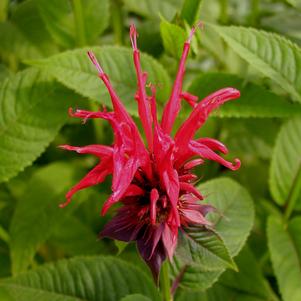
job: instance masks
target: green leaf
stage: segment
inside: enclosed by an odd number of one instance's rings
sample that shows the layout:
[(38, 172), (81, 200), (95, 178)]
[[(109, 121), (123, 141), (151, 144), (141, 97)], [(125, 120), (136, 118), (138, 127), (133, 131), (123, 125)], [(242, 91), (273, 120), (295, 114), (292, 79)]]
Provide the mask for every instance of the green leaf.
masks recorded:
[(289, 102), (282, 97), (275, 94), (256, 84), (250, 83), (245, 83), (243, 79), (232, 74), (214, 73), (208, 73), (198, 76), (190, 85), (189, 90), (191, 93), (196, 95), (201, 99), (202, 99), (211, 93), (219, 89), (227, 87), (233, 87), (241, 91), (241, 98), (226, 103), (217, 110), (213, 115), (220, 117), (242, 117), (246, 118), (251, 117), (281, 117), (279, 118), (289, 117), (297, 115), (300, 116), (301, 112), (301, 105)]
[[(219, 213), (209, 213), (208, 218), (214, 225), (215, 230), (223, 240), (229, 252), (231, 257), (236, 256), (242, 248), (249, 234), (253, 224), (254, 216), (254, 210), (252, 200), (247, 191), (233, 180), (226, 178), (222, 178), (209, 181), (199, 186), (199, 189), (202, 194), (208, 196), (204, 202), (212, 205), (217, 209)], [(194, 264), (190, 266), (188, 264), (180, 285), (183, 287), (204, 290), (210, 287), (217, 279), (223, 273), (224, 269), (209, 270), (207, 266)], [(177, 275), (184, 268), (181, 264), (181, 260), (176, 257), (172, 266), (172, 275)]]
[[(79, 50), (70, 51), (51, 57), (47, 59), (34, 62), (33, 63), (43, 68), (57, 78), (60, 82), (84, 96), (102, 103), (106, 105), (111, 106), (109, 94), (104, 85), (98, 77), (95, 68), (88, 58), (86, 54), (87, 49), (77, 49)], [(112, 84), (129, 111), (137, 114), (136, 104), (134, 97), (137, 87), (137, 83), (136, 76), (132, 59), (132, 50), (119, 47), (106, 46), (106, 47), (91, 47), (104, 70), (108, 75)], [(170, 81), (167, 73), (161, 65), (155, 60), (146, 54), (142, 54), (141, 57), (143, 70), (147, 72), (149, 76), (148, 81), (155, 84), (159, 84), (163, 86), (162, 90), (158, 89), (158, 93), (159, 99), (167, 99), (170, 86)]]
[(80, 30), (84, 37), (84, 44), (90, 44), (94, 43), (96, 38), (107, 28), (109, 20), (109, 0), (90, 0), (80, 1), (81, 4), (80, 13), (81, 20), (79, 21), (76, 14), (74, 1), (60, 0), (54, 0), (50, 1), (46, 0), (36, 0), (42, 17), (49, 32), (57, 43), (62, 46), (67, 48), (71, 48), (78, 45), (78, 35)]
[[(70, 301), (113, 301), (118, 300), (130, 294), (140, 294), (145, 296), (154, 301), (160, 300), (159, 294), (152, 280), (136, 267), (118, 259), (109, 257), (80, 257), (67, 260), (63, 260), (54, 264), (49, 264), (5, 281), (0, 282), (0, 287), (4, 288), (9, 295), (16, 301), (40, 300), (47, 301), (65, 300)], [(39, 295), (39, 298), (34, 297)]]
[[(300, 195), (301, 187), (300, 179), (301, 177), (301, 160), (300, 156), (301, 150), (301, 118), (296, 118), (289, 121), (283, 125), (277, 139), (272, 158), (270, 172), (270, 190), (275, 201), (280, 205), (287, 204), (292, 197), (297, 200)], [(301, 208), (299, 203), (297, 208)]]
[(28, 0), (18, 4), (12, 12), (11, 21), (25, 38), (30, 43), (37, 49), (42, 56), (48, 56), (58, 51), (57, 46), (54, 44), (52, 39), (45, 26), (38, 10), (37, 3), (40, 0)]
[(184, 0), (184, 1), (181, 12), (181, 16), (190, 26), (194, 25), (195, 22), (198, 21), (199, 16), (202, 3), (202, 0)]
[[(41, 53), (37, 47), (30, 42), (20, 31), (15, 24), (7, 21), (0, 23), (0, 37), (1, 43), (0, 52), (2, 57), (11, 64), (12, 64), (12, 60), (16, 58), (21, 60), (30, 59), (34, 59), (42, 57)], [(16, 65), (11, 68), (17, 69)], [(15, 61), (13, 64), (16, 64)]]
[(28, 181), (26, 190), (18, 202), (11, 222), (10, 233), (11, 238), (10, 242), (12, 265), (12, 273), (16, 274), (25, 270), (32, 262), (34, 256), (39, 246), (49, 238), (58, 224), (63, 222), (66, 217), (73, 209), (72, 204), (64, 209), (61, 209), (57, 206), (64, 201), (64, 194), (75, 182), (75, 169), (70, 165), (63, 163), (54, 163), (46, 167), (38, 169)]
[(181, 236), (181, 238), (179, 241), (179, 246), (176, 252), (177, 259), (177, 263), (183, 265), (187, 264), (194, 265), (199, 265), (209, 270), (214, 270), (224, 268), (230, 268), (236, 270), (237, 268), (226, 247), (221, 237), (213, 230), (204, 228), (204, 227), (191, 226), (184, 228), (184, 232)]
[(301, 218), (297, 217), (291, 221), (287, 228), (281, 220), (271, 216), (268, 221), (268, 225), (267, 230), (269, 251), (271, 256), (273, 267), (281, 294), (284, 301), (297, 301), (301, 300), (301, 259)]
[(99, 240), (97, 234), (87, 225), (80, 221), (80, 219), (74, 216), (71, 216), (65, 213), (63, 220), (58, 223), (52, 226), (51, 236), (49, 239), (49, 243), (58, 247), (63, 250), (66, 254), (71, 256), (84, 255), (92, 255), (96, 254), (105, 253), (108, 249), (107, 244), (105, 244), (103, 240)]
[(152, 301), (149, 298), (140, 294), (131, 294), (133, 295), (129, 295), (119, 300), (122, 301)]
[(232, 49), (256, 69), (271, 79), (286, 91), (292, 95), (293, 99), (301, 102), (301, 72), (298, 70), (301, 63), (301, 51), (299, 47), (288, 40), (276, 34), (249, 28), (237, 27), (233, 26), (227, 27), (213, 25), (209, 25), (217, 32)]
[(1, 107), (0, 118), (0, 159), (1, 163), (0, 172), (0, 182), (5, 181), (11, 178), (28, 166), (44, 151), (47, 146), (55, 137), (59, 130), (65, 122), (67, 118), (67, 109), (73, 102), (74, 94), (54, 81), (50, 76), (36, 69), (31, 68), (23, 71), (9, 78), (0, 85), (0, 103)]
[(5, 229), (0, 225), (0, 239), (4, 241), (4, 242), (8, 242), (9, 240), (9, 235)]
[(151, 0), (153, 1), (146, 0), (142, 0), (138, 1), (134, 0), (124, 0), (124, 3), (127, 9), (131, 11), (146, 17), (153, 19), (159, 19), (160, 14), (161, 15), (166, 19), (170, 21), (175, 15), (178, 10), (181, 6), (183, 0), (163, 0), (165, 1), (157, 0)]
[(183, 46), (187, 37), (186, 31), (179, 26), (168, 22), (166, 21), (161, 21), (160, 26), (160, 31), (163, 42), (164, 47), (165, 49), (170, 55), (179, 59), (181, 56), (183, 48)]

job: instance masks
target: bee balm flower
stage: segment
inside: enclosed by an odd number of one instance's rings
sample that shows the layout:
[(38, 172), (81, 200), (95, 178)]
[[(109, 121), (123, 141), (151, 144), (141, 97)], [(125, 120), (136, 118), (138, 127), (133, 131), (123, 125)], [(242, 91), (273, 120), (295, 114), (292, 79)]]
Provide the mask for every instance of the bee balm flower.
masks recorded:
[[(128, 242), (136, 240), (139, 252), (150, 268), (155, 278), (157, 278), (163, 261), (167, 258), (172, 259), (177, 244), (178, 232), (188, 225), (210, 225), (204, 216), (213, 209), (210, 205), (201, 205), (203, 197), (194, 185), (197, 177), (193, 172), (194, 167), (203, 164), (205, 160), (213, 160), (234, 171), (240, 167), (240, 162), (237, 158), (231, 163), (222, 158), (217, 152), (228, 153), (227, 148), (220, 142), (211, 138), (194, 139), (195, 133), (204, 123), (212, 111), (227, 101), (240, 97), (239, 91), (233, 88), (225, 88), (211, 94), (199, 102), (197, 97), (182, 90), (182, 83), (185, 71), (185, 64), (190, 48), (190, 44), (195, 28), (193, 28), (188, 39), (185, 43), (177, 74), (170, 97), (165, 106), (161, 122), (157, 119), (156, 102), (156, 87), (151, 86), (152, 96), (146, 93), (147, 74), (143, 72), (140, 63), (140, 55), (137, 45), (137, 35), (135, 27), (131, 26), (130, 35), (133, 51), (133, 56), (137, 79), (137, 91), (135, 97), (138, 104), (138, 111), (146, 138), (146, 147), (136, 125), (113, 88), (108, 77), (103, 70), (92, 52), (88, 52), (89, 57), (97, 69), (98, 75), (107, 88), (111, 98), (113, 111), (109, 112), (105, 110), (94, 112), (82, 110), (70, 111), (71, 116), (84, 119), (99, 118), (107, 120), (112, 126), (114, 133), (114, 143), (110, 146), (96, 144), (82, 147), (63, 145), (62, 148), (82, 154), (92, 154), (100, 159), (99, 163), (75, 186), (66, 195), (67, 200), (61, 207), (66, 206), (71, 200), (72, 195), (79, 190), (101, 183), (108, 175), (112, 174), (112, 195), (104, 204), (102, 211), (103, 216), (114, 203), (121, 202), (122, 206), (104, 228), (100, 237), (107, 237)], [(181, 100), (187, 101), (192, 107), (192, 111), (187, 119), (177, 131), (174, 137), (171, 136), (173, 125), (181, 107)]]

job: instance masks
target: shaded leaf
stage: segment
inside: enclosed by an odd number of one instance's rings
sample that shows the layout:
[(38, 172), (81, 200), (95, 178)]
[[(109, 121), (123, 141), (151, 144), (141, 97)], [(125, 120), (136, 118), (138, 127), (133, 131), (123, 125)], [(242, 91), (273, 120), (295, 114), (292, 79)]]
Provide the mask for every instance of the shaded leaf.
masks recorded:
[[(270, 172), (270, 189), (274, 199), (279, 205), (284, 205), (289, 199), (293, 197), (297, 200), (300, 195), (301, 187), (300, 179), (301, 175), (301, 159), (300, 155), (301, 151), (301, 118), (297, 118), (291, 120), (284, 124), (280, 131), (279, 135), (277, 139), (272, 158)], [(300, 203), (296, 205), (300, 208), (301, 204)]]
[(270, 251), (273, 267), (281, 294), (284, 301), (299, 301), (301, 298), (301, 288), (300, 286), (301, 280), (301, 218), (297, 217), (291, 221), (287, 228), (281, 220), (271, 216), (268, 221), (267, 231), (269, 251)]
[(229, 46), (251, 65), (266, 76), (270, 78), (286, 91), (292, 95), (293, 99), (301, 102), (301, 73), (299, 69), (301, 62), (301, 51), (299, 47), (288, 40), (276, 34), (254, 29), (234, 26), (227, 27), (212, 25), (210, 25), (225, 41)]
[(58, 84), (49, 76), (39, 70), (31, 68), (23, 71), (11, 77), (2, 83), (0, 87), (0, 102), (1, 106), (0, 119), (0, 181), (8, 180), (29, 165), (44, 151), (47, 146), (55, 137), (59, 130), (65, 122), (67, 118), (67, 109), (71, 105), (75, 94)]
[(59, 301), (63, 300), (70, 301), (116, 301), (129, 294), (139, 294), (144, 295), (154, 301), (160, 300), (159, 294), (151, 279), (134, 266), (115, 258), (105, 257), (79, 257), (68, 260), (63, 260), (53, 264), (49, 264), (5, 281), (0, 282), (0, 288), (5, 289), (12, 299), (18, 301), (28, 300)]

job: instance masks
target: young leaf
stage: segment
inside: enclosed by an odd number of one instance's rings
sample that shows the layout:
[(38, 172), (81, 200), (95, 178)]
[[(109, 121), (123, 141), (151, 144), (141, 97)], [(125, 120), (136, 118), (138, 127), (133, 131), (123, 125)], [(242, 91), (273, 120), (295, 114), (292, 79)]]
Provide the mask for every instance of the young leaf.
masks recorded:
[(282, 221), (274, 217), (269, 217), (267, 230), (269, 251), (270, 251), (273, 267), (281, 294), (284, 301), (297, 301), (301, 300), (301, 259), (301, 218), (297, 217), (290, 221), (290, 222), (287, 228)]
[[(215, 230), (223, 240), (228, 250), (231, 257), (236, 256), (242, 248), (251, 229), (254, 217), (254, 210), (252, 200), (247, 191), (241, 186), (232, 180), (227, 178), (220, 178), (205, 183), (199, 186), (199, 190), (206, 196), (205, 202), (217, 208), (218, 213), (212, 213), (207, 217), (214, 225)], [(192, 288), (200, 290), (204, 290), (211, 286), (223, 272), (225, 268), (215, 269), (211, 269), (206, 266), (196, 264), (183, 267), (181, 259), (175, 256), (174, 263), (172, 266), (172, 272), (174, 276), (178, 275), (185, 267), (185, 271), (180, 285), (187, 288)], [(217, 268), (216, 265), (212, 267)]]
[(297, 115), (301, 116), (301, 105), (296, 103), (290, 103), (282, 97), (275, 94), (256, 84), (250, 83), (244, 83), (244, 80), (232, 74), (214, 73), (208, 73), (198, 76), (190, 85), (189, 90), (191, 93), (196, 95), (201, 99), (218, 89), (231, 86), (241, 91), (241, 97), (235, 101), (226, 103), (217, 110), (214, 114), (219, 117), (242, 117), (246, 118), (251, 117), (281, 117), (279, 118), (289, 117)]
[(292, 95), (293, 99), (301, 102), (301, 73), (299, 67), (301, 63), (301, 51), (299, 47), (288, 40), (276, 34), (249, 28), (237, 27), (233, 26), (227, 27), (212, 25), (208, 25), (211, 27), (224, 39), (227, 44), (253, 67), (256, 68), (266, 76), (270, 78), (286, 91)]
[(160, 26), (161, 37), (162, 37), (164, 47), (167, 52), (172, 56), (178, 59), (181, 57), (183, 46), (187, 37), (186, 31), (177, 25), (170, 23), (166, 21), (161, 21)]
[(165, 18), (170, 21), (175, 15), (178, 9), (181, 5), (182, 4), (182, 0), (167, 0), (163, 1), (159, 0), (151, 0), (153, 1), (146, 0), (142, 0), (138, 1), (134, 0), (124, 0), (124, 3), (127, 9), (133, 12), (152, 19), (159, 19), (160, 15), (161, 15)]
[(80, 257), (67, 260), (63, 260), (54, 264), (49, 264), (18, 276), (1, 282), (0, 287), (6, 290), (14, 301), (36, 300), (51, 301), (56, 300), (63, 301), (116, 301), (130, 294), (138, 294), (143, 295), (153, 301), (160, 301), (159, 293), (152, 280), (136, 267), (118, 259), (110, 257), (102, 257)]
[[(289, 121), (283, 125), (277, 139), (272, 158), (270, 172), (270, 189), (274, 199), (280, 206), (290, 202), (291, 197), (297, 200), (301, 190), (301, 160), (300, 156), (301, 150), (301, 118), (297, 118)], [(298, 208), (300, 208), (300, 204), (298, 204)]]
[(183, 233), (179, 242), (176, 254), (177, 258), (177, 264), (181, 263), (184, 267), (185, 264), (200, 265), (209, 270), (214, 270), (224, 268), (230, 268), (236, 270), (236, 266), (227, 249), (221, 237), (213, 230), (204, 228), (204, 227), (191, 226), (189, 227), (185, 227)]
[(79, 0), (78, 1), (54, 0), (50, 1), (46, 0), (39, 0), (37, 3), (42, 17), (49, 32), (58, 44), (66, 48), (71, 48), (77, 45), (82, 46), (94, 43), (96, 38), (105, 30), (108, 25), (109, 17), (109, 0), (84, 0), (86, 1)]
[(184, 2), (181, 11), (181, 16), (190, 26), (194, 25), (194, 23), (198, 21), (199, 16), (202, 3), (202, 0), (184, 0)]
[[(69, 51), (43, 60), (37, 61), (32, 63), (44, 68), (66, 86), (91, 99), (111, 107), (109, 94), (104, 85), (97, 76), (97, 72), (85, 53), (89, 49), (77, 49), (79, 50)], [(133, 63), (132, 62), (132, 50), (119, 47), (105, 46), (107, 47), (91, 47), (96, 56), (99, 60), (103, 69), (108, 75), (114, 87), (127, 108), (132, 113), (137, 114), (136, 104), (134, 97), (137, 87), (136, 77)], [(148, 81), (154, 84), (159, 84), (163, 86), (163, 90), (158, 89), (158, 94), (160, 99), (167, 100), (170, 85), (170, 81), (167, 73), (159, 63), (148, 55), (142, 54), (142, 69), (147, 72), (149, 76)]]
[(75, 172), (71, 165), (63, 163), (55, 163), (40, 169), (31, 177), (27, 184), (27, 187), (22, 197), (18, 201), (11, 223), (10, 232), (11, 239), (10, 244), (12, 264), (12, 269), (13, 275), (25, 270), (31, 264), (38, 247), (50, 237), (58, 224), (63, 222), (66, 217), (73, 209), (72, 205), (64, 209), (58, 207), (59, 203), (64, 202), (64, 194), (69, 186), (75, 182)]
[(39, 70), (31, 68), (23, 71), (9, 78), (0, 85), (0, 103), (1, 107), (0, 118), (0, 159), (1, 163), (0, 172), (0, 182), (10, 179), (29, 165), (42, 153), (47, 146), (55, 137), (61, 127), (65, 122), (67, 118), (67, 109), (72, 105), (75, 94), (55, 82), (50, 76)]

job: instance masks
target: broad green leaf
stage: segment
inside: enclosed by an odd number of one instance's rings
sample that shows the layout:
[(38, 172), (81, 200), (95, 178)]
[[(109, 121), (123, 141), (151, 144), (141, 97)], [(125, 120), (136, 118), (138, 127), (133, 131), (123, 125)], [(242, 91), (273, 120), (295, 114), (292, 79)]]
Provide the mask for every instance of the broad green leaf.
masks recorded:
[(187, 300), (194, 301), (225, 301), (232, 300), (267, 301), (278, 300), (272, 291), (262, 273), (255, 257), (251, 252), (247, 246), (243, 249), (236, 259), (239, 271), (237, 272), (227, 271), (223, 274), (218, 282), (211, 288), (205, 292), (196, 291), (194, 292), (182, 290), (177, 296), (176, 301), (182, 301)]
[(177, 258), (177, 264), (185, 265), (186, 264), (195, 265), (199, 265), (209, 270), (214, 270), (224, 268), (230, 268), (236, 270), (236, 266), (227, 249), (222, 239), (215, 231), (201, 227), (195, 227), (192, 226), (184, 228), (184, 232), (181, 236), (177, 250), (176, 254)]
[[(273, 198), (279, 205), (283, 205), (287, 203), (289, 199), (294, 198), (294, 201), (298, 200), (298, 196), (300, 196), (301, 186), (300, 179), (301, 181), (301, 159), (300, 155), (301, 151), (301, 119), (299, 118), (290, 120), (284, 124), (280, 131), (279, 135), (277, 139), (272, 158), (270, 172), (270, 188)], [(300, 208), (301, 204), (299, 201), (296, 205)]]
[(58, 51), (58, 50), (46, 28), (40, 15), (38, 10), (37, 3), (40, 0), (28, 0), (18, 4), (12, 12), (11, 21), (25, 38), (30, 43), (37, 49), (42, 56), (48, 56)]
[(149, 298), (140, 294), (131, 294), (133, 295), (129, 295), (119, 300), (122, 301), (152, 301)]
[(161, 21), (160, 26), (161, 37), (162, 37), (164, 47), (167, 52), (172, 56), (178, 58), (180, 58), (182, 53), (183, 47), (184, 44), (187, 37), (186, 31), (179, 26), (168, 22), (166, 21)]
[(301, 63), (301, 51), (299, 47), (288, 40), (276, 34), (249, 28), (237, 27), (233, 26), (227, 27), (218, 26), (214, 25), (210, 25), (225, 41), (230, 47), (251, 65), (266, 76), (270, 78), (286, 91), (292, 95), (293, 99), (301, 102), (301, 72), (298, 70)]
[(54, 0), (50, 1), (46, 0), (36, 0), (42, 17), (49, 32), (57, 43), (62, 46), (68, 48), (74, 47), (76, 45), (81, 46), (94, 43), (96, 38), (105, 30), (108, 25), (109, 17), (109, 0), (84, 0), (86, 1)]
[[(77, 49), (79, 50), (69, 51), (43, 60), (37, 61), (32, 63), (44, 68), (48, 72), (57, 78), (60, 82), (84, 96), (103, 104), (110, 106), (111, 104), (109, 94), (104, 85), (98, 77), (95, 68), (88, 58), (86, 54), (87, 49)], [(113, 86), (128, 109), (132, 114), (137, 112), (134, 96), (137, 88), (137, 82), (132, 57), (132, 50), (119, 47), (106, 46), (106, 47), (91, 47), (104, 70), (108, 75)], [(164, 99), (164, 102), (168, 97), (168, 92), (170, 87), (170, 83), (168, 75), (162, 66), (155, 60), (148, 55), (142, 54), (141, 57), (143, 70), (147, 72), (149, 76), (148, 81), (154, 84), (159, 84), (163, 86), (162, 90), (158, 89), (159, 99)]]
[[(221, 178), (219, 179), (211, 180), (199, 186), (199, 189), (202, 194), (208, 196), (204, 202), (210, 204), (217, 208), (219, 213), (209, 214), (208, 219), (213, 222), (215, 231), (220, 235), (229, 251), (231, 257), (236, 256), (242, 248), (248, 236), (253, 224), (254, 214), (254, 210), (252, 200), (247, 191), (233, 180), (226, 178)], [(211, 270), (206, 266), (196, 265), (187, 267), (180, 285), (187, 288), (192, 288), (200, 290), (204, 290), (211, 286), (223, 272), (223, 268), (215, 270)], [(179, 259), (175, 256), (174, 264), (172, 266), (172, 274), (177, 275), (183, 268)]]
[(0, 51), (1, 55), (6, 61), (10, 63), (11, 67), (16, 70), (17, 68), (17, 64), (16, 59), (24, 60), (27, 59), (33, 59), (40, 58), (42, 55), (38, 48), (29, 41), (21, 32), (16, 25), (8, 21), (0, 23), (0, 36), (1, 44)]
[(160, 14), (161, 15), (165, 18), (170, 21), (175, 15), (180, 8), (182, 3), (183, 3), (183, 0), (151, 0), (153, 1), (146, 0), (142, 0), (138, 1), (134, 0), (124, 0), (124, 3), (127, 9), (131, 11), (146, 17), (153, 19), (159, 19)]
[(290, 221), (288, 227), (279, 219), (271, 216), (268, 221), (268, 225), (267, 230), (269, 251), (270, 251), (273, 267), (281, 294), (284, 301), (297, 301), (301, 300), (301, 257), (301, 218), (297, 217)]
[[(4, 288), (9, 295), (16, 301), (35, 300), (51, 301), (55, 300), (98, 301), (116, 301), (130, 294), (139, 294), (147, 297), (153, 301), (160, 300), (159, 293), (152, 280), (136, 267), (119, 259), (108, 257), (79, 257), (68, 260), (63, 260), (53, 264), (49, 264), (7, 280), (0, 282), (0, 288)], [(35, 294), (39, 296), (39, 299), (35, 298)]]
[(9, 235), (5, 229), (0, 225), (0, 239), (6, 242), (10, 241), (9, 240)]
[(280, 117), (280, 118), (293, 116), (301, 114), (301, 105), (296, 103), (291, 103), (287, 101), (282, 97), (275, 94), (256, 84), (250, 83), (245, 83), (243, 79), (232, 74), (214, 73), (209, 73), (199, 76), (192, 82), (188, 90), (202, 99), (211, 93), (219, 89), (227, 87), (233, 87), (241, 91), (241, 98), (226, 103), (219, 108), (214, 114), (215, 116), (222, 117)]
[(9, 1), (10, 0), (0, 0), (0, 22), (2, 22), (6, 21), (7, 16), (7, 12)]
[(32, 68), (23, 71), (9, 78), (0, 85), (0, 102), (1, 106), (0, 119), (0, 181), (5, 181), (11, 178), (30, 164), (44, 151), (47, 146), (55, 137), (61, 127), (65, 122), (67, 118), (67, 109), (71, 104), (76, 95), (57, 83), (49, 76), (37, 69)]
[(73, 204), (61, 210), (58, 205), (64, 201), (64, 194), (75, 182), (75, 169), (70, 165), (63, 163), (53, 163), (53, 164), (37, 170), (27, 183), (27, 187), (22, 197), (18, 201), (11, 223), (10, 232), (11, 239), (10, 242), (12, 265), (12, 273), (16, 274), (25, 270), (32, 262), (34, 256), (39, 246), (49, 238), (57, 225), (63, 221), (73, 208)]
[(102, 253), (109, 250), (107, 246), (103, 241), (98, 239), (98, 235), (87, 225), (80, 221), (78, 217), (67, 215), (65, 211), (65, 215), (63, 221), (58, 223), (51, 228), (53, 228), (51, 236), (49, 239), (49, 243), (58, 247), (66, 254), (71, 256), (82, 255), (90, 255)]
[(202, 3), (202, 0), (184, 0), (184, 2), (181, 11), (181, 16), (190, 26), (194, 25), (195, 22), (198, 21), (199, 16)]

